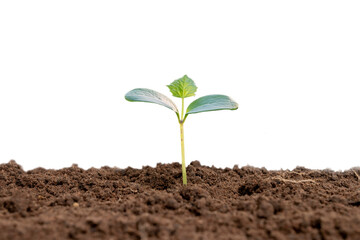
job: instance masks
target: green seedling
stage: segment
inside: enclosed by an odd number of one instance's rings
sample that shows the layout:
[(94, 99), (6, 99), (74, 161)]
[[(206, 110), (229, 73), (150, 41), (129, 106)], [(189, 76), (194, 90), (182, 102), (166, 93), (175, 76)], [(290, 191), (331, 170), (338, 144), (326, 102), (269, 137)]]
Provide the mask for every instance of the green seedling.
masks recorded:
[(187, 186), (187, 181), (185, 159), (184, 136), (184, 123), (188, 116), (188, 115), (202, 112), (222, 110), (234, 110), (238, 109), (238, 104), (228, 96), (222, 95), (208, 95), (197, 99), (190, 104), (184, 115), (184, 99), (195, 95), (197, 88), (193, 80), (186, 75), (181, 78), (174, 81), (169, 85), (167, 85), (174, 97), (181, 98), (182, 101), (181, 114), (179, 112), (177, 107), (170, 98), (160, 93), (150, 89), (144, 88), (137, 88), (130, 91), (125, 95), (125, 99), (132, 102), (146, 102), (158, 104), (167, 107), (175, 112), (180, 126), (181, 147), (182, 163), (182, 168), (183, 184)]

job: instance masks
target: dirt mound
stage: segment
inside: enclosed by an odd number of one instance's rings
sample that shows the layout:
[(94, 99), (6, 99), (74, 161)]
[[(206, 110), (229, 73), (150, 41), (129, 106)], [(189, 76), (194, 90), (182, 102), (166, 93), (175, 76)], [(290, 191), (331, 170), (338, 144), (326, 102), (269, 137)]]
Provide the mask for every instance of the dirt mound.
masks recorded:
[(137, 239), (141, 240), (160, 239), (174, 239), (178, 240), (201, 239), (207, 240), (216, 239), (302, 239), (360, 239), (360, 170), (356, 169), (340, 172), (324, 170), (316, 171), (298, 167), (292, 171), (271, 171), (250, 167), (220, 169), (203, 166), (197, 161), (191, 163), (187, 168), (189, 186), (183, 188), (180, 163), (158, 164), (156, 168), (146, 167), (142, 169), (121, 169), (105, 167), (98, 169), (83, 170), (76, 165), (59, 170), (47, 170), (39, 168), (26, 172), (13, 160), (0, 166), (0, 239), (88, 239)]

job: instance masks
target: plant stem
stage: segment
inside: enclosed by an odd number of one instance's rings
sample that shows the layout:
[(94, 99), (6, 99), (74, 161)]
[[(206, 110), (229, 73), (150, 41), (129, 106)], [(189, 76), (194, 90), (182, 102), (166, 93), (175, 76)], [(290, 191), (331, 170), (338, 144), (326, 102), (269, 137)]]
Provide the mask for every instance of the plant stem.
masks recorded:
[(180, 129), (181, 141), (181, 145), (182, 161), (182, 171), (183, 181), (183, 185), (187, 185), (187, 178), (186, 171), (185, 158), (184, 141), (184, 133), (183, 122), (180, 122)]
[(184, 98), (182, 98), (182, 103), (181, 118), (179, 122), (180, 123), (180, 127), (181, 145), (182, 163), (182, 169), (183, 185), (187, 185), (187, 177), (186, 172), (185, 157), (184, 140), (184, 127), (183, 129), (184, 121)]
[(182, 98), (182, 105), (181, 118), (182, 122), (184, 119), (184, 98)]

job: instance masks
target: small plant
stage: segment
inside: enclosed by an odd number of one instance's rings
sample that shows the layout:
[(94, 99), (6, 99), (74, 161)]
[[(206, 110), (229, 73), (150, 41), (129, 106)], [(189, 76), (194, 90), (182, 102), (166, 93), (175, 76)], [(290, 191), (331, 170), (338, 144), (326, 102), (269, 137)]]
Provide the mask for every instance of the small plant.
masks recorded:
[(193, 114), (202, 112), (222, 110), (234, 110), (238, 109), (238, 104), (229, 97), (224, 95), (209, 95), (198, 98), (188, 106), (184, 116), (184, 99), (195, 95), (197, 88), (193, 80), (186, 75), (181, 78), (174, 81), (169, 85), (167, 85), (174, 97), (182, 98), (181, 115), (179, 112), (175, 104), (166, 96), (153, 90), (145, 88), (137, 88), (130, 91), (125, 95), (125, 99), (132, 102), (146, 102), (158, 104), (167, 107), (175, 112), (180, 126), (181, 145), (182, 161), (182, 168), (183, 184), (187, 186), (187, 181), (185, 160), (184, 139), (184, 123), (189, 114)]

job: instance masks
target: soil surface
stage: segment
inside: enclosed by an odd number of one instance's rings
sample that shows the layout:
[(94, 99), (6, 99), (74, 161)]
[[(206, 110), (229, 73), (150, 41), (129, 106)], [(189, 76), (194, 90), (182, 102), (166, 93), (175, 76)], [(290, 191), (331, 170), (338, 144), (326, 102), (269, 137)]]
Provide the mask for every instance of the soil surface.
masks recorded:
[(161, 239), (192, 240), (255, 239), (302, 240), (313, 239), (317, 240), (328, 239), (360, 239), (360, 169), (352, 169), (342, 172), (336, 172), (329, 170), (311, 170), (299, 167), (291, 171), (286, 170), (274, 171), (250, 167), (238, 167), (222, 169), (203, 166), (196, 160), (187, 167), (189, 185), (182, 187), (181, 165), (177, 163), (169, 164), (159, 164), (154, 168), (150, 167), (121, 169), (105, 167), (98, 169), (83, 170), (76, 165), (59, 170), (47, 170), (40, 168), (25, 172), (14, 160), (8, 163), (0, 165), (0, 239), (23, 240), (48, 239), (136, 239), (140, 240)]

